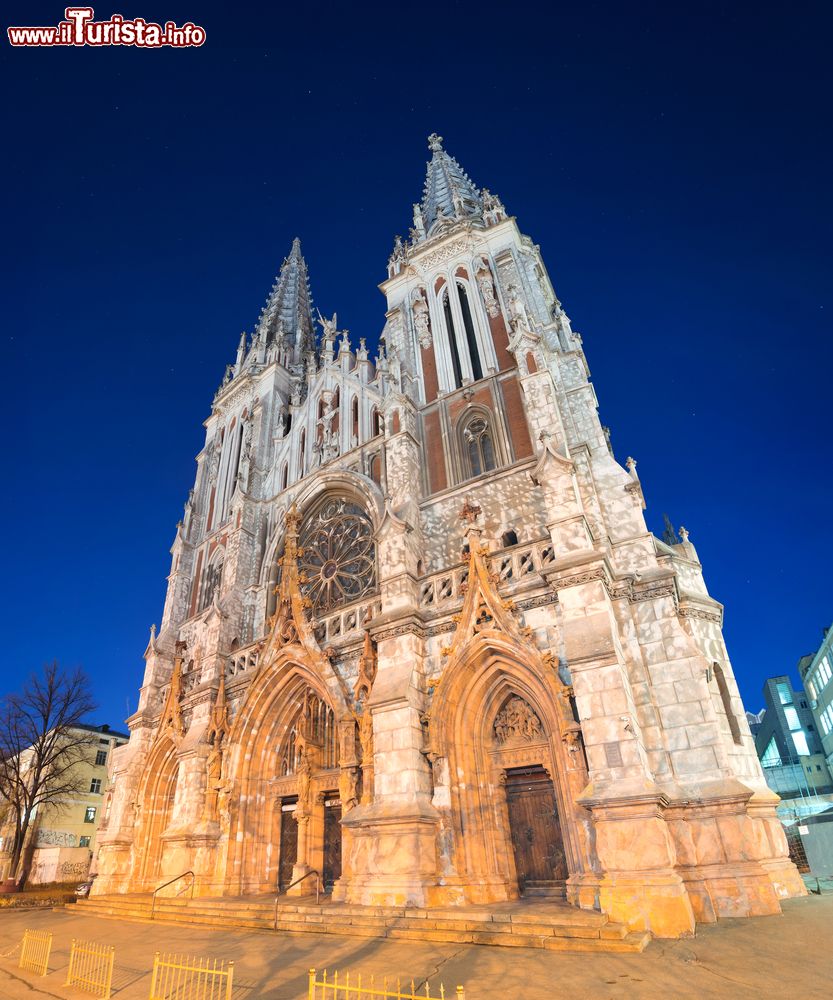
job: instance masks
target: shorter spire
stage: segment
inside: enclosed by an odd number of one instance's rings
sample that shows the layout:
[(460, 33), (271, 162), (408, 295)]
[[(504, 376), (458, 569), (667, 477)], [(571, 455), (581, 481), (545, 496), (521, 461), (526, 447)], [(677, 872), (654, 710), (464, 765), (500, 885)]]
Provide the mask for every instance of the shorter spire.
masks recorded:
[(301, 251), (300, 239), (296, 237), (293, 241), (289, 255), (284, 260), (266, 303), (260, 315), (256, 329), (256, 336), (264, 339), (268, 343), (287, 339), (292, 346), (293, 362), (300, 362), (307, 351), (314, 350), (315, 338), (311, 294), (307, 266)]

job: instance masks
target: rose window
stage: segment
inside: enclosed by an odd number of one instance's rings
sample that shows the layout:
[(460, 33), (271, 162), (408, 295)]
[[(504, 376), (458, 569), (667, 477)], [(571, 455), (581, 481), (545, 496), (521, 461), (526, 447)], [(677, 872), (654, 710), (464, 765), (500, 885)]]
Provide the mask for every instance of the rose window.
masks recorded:
[(303, 551), (298, 560), (304, 579), (302, 590), (309, 597), (315, 613), (326, 612), (353, 602), (374, 591), (376, 586), (375, 549), (372, 524), (366, 513), (356, 504), (343, 500), (329, 500), (304, 522), (299, 538), (299, 548)]

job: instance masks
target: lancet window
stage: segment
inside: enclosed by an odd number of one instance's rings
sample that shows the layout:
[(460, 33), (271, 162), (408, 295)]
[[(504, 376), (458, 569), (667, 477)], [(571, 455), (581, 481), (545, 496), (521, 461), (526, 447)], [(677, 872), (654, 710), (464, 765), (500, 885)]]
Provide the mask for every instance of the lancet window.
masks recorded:
[(478, 411), (465, 419), (461, 425), (460, 430), (461, 449), (464, 467), (468, 478), (473, 478), (496, 468), (494, 438), (492, 428), (488, 418), (485, 414)]
[(313, 765), (320, 769), (331, 769), (339, 766), (337, 733), (333, 710), (308, 688), (303, 701), (280, 749), (279, 776), (289, 776), (297, 772), (304, 749), (314, 755)]

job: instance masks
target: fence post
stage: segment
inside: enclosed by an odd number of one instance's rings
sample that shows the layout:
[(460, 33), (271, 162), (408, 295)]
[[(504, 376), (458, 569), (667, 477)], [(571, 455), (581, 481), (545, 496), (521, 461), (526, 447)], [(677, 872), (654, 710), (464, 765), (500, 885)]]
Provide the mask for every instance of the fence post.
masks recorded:
[(75, 958), (75, 949), (76, 939), (72, 938), (71, 943), (70, 957), (67, 978), (64, 986), (69, 986), (71, 982), (74, 962)]
[(465, 1000), (465, 994), (464, 987), (459, 984), (456, 988), (456, 996), (457, 1000)]
[(308, 1000), (315, 1000), (315, 979), (316, 971), (313, 967), (309, 971), (309, 985)]

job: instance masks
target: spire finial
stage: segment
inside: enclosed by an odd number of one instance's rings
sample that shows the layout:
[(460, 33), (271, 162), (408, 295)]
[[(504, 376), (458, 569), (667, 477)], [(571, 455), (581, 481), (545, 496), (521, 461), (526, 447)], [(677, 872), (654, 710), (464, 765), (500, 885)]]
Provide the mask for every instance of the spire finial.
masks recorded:
[(443, 151), (442, 143), (443, 141), (443, 137), (436, 133), (432, 133), (428, 138), (429, 149), (433, 152), (438, 152)]

